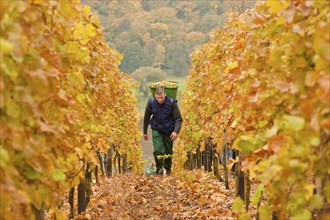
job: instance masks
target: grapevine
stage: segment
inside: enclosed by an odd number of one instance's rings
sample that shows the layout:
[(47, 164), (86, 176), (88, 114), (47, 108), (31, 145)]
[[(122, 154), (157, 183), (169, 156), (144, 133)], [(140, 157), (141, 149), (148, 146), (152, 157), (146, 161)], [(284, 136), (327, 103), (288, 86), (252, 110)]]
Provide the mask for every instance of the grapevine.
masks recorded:
[(60, 196), (71, 187), (76, 186), (84, 177), (83, 162), (96, 165), (98, 164), (96, 151), (106, 152), (111, 143), (120, 146), (119, 152), (127, 154), (127, 160), (135, 171), (141, 170), (141, 150), (139, 146), (140, 133), (137, 116), (136, 99), (132, 91), (133, 83), (125, 73), (120, 72), (118, 66), (122, 56), (107, 46), (102, 31), (98, 17), (90, 11), (90, 7), (83, 5), (76, 1), (34, 1), (1, 1), (1, 36), (0, 41), (1, 75), (0, 80), (1, 100), (0, 105), (1, 119), (1, 141), (0, 156), (1, 188), (0, 217), (7, 219), (20, 219), (31, 215), (32, 207), (39, 209), (43, 207), (56, 209)]
[[(181, 103), (184, 120), (175, 157), (182, 168), (188, 151), (193, 151), (203, 144), (204, 139), (210, 137), (219, 149), (224, 145), (223, 130), (227, 128), (229, 140), (235, 139), (233, 146), (243, 154), (242, 171), (249, 171), (249, 177), (260, 182), (259, 189), (263, 189), (268, 202), (260, 204), (259, 211), (262, 218), (270, 218), (272, 212), (277, 213), (279, 219), (293, 218), (302, 219), (311, 219), (313, 211), (319, 210), (330, 201), (329, 178), (330, 173), (328, 168), (330, 150), (329, 146), (330, 126), (329, 114), (330, 108), (330, 74), (329, 3), (325, 1), (261, 1), (256, 3), (255, 8), (242, 14), (234, 13), (226, 26), (215, 31), (211, 40), (193, 53), (192, 62), (188, 83)], [(258, 204), (261, 199), (260, 190), (254, 196), (254, 203)], [(310, 179), (318, 179), (318, 185)], [(241, 211), (242, 217), (249, 215)]]
[(162, 86), (160, 87), (173, 88), (177, 88), (179, 87), (178, 83), (169, 81), (163, 81), (159, 82), (156, 82), (150, 83), (150, 88), (156, 88)]

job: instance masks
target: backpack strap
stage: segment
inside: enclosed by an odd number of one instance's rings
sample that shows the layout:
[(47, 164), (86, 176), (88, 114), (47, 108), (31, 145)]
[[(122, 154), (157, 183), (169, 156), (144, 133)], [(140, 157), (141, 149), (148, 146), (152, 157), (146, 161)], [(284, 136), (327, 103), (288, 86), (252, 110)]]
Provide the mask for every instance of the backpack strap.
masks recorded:
[(148, 102), (148, 106), (152, 109), (152, 103), (154, 99), (155, 98), (149, 98)]
[[(170, 104), (172, 108), (172, 113), (173, 115), (174, 108), (174, 104), (175, 102), (173, 98), (170, 98)], [(152, 104), (154, 100), (154, 98), (149, 98), (148, 101), (148, 105), (152, 110)]]
[(170, 98), (170, 102), (172, 109), (172, 115), (174, 112), (174, 103), (178, 101), (176, 100), (175, 100), (172, 98)]

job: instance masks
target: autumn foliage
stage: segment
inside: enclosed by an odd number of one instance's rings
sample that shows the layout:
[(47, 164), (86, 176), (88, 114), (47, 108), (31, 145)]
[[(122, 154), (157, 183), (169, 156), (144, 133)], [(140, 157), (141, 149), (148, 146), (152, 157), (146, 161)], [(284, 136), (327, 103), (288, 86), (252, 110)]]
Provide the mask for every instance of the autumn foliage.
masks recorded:
[[(254, 205), (259, 202), (263, 191), (267, 202), (262, 202), (259, 211), (262, 218), (269, 219), (274, 211), (280, 219), (290, 218), (309, 219), (315, 210), (319, 210), (330, 201), (330, 180), (329, 176), (330, 152), (329, 140), (330, 132), (330, 47), (329, 32), (330, 20), (329, 3), (325, 1), (297, 1), (262, 1), (256, 3), (255, 8), (242, 14), (233, 14), (229, 22), (225, 27), (214, 32), (213, 39), (194, 52), (192, 56), (192, 64), (187, 86), (181, 104), (184, 121), (176, 157), (183, 164), (186, 152), (195, 150), (207, 137), (211, 137), (220, 149), (224, 144), (223, 129), (227, 129), (230, 141), (235, 139), (234, 146), (243, 154), (242, 170), (249, 172), (250, 178), (259, 182), (259, 187), (253, 198)], [(241, 208), (241, 216), (249, 215)]]
[(122, 55), (107, 46), (102, 31), (98, 17), (90, 11), (90, 7), (81, 5), (78, 1), (58, 1), (31, 0), (27, 1), (0, 1), (1, 12), (0, 16), (1, 32), (0, 45), (1, 73), (0, 82), (1, 100), (0, 104), (1, 138), (0, 158), (1, 188), (0, 219), (21, 219), (31, 215), (31, 207), (38, 209), (44, 204), (48, 208), (55, 208), (58, 203), (59, 197), (67, 189), (78, 184), (80, 179), (84, 177), (82, 167), (83, 161), (92, 164), (98, 164), (96, 149), (105, 153), (111, 143), (120, 146), (119, 153), (126, 153), (128, 162), (133, 170), (139, 170), (141, 153), (139, 146), (140, 134), (137, 120), (136, 99), (131, 89), (132, 83), (128, 76), (120, 71), (118, 67)]

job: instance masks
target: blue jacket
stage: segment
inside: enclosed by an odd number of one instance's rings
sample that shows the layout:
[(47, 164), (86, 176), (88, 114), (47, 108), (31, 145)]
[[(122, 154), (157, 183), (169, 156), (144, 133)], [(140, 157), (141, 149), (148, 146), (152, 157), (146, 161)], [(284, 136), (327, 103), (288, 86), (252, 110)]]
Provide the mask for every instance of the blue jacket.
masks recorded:
[(160, 104), (159, 104), (155, 98), (150, 98), (147, 103), (151, 106), (152, 112), (152, 117), (150, 123), (151, 128), (159, 131), (167, 135), (171, 134), (174, 130), (175, 126), (175, 119), (173, 116), (173, 106), (176, 101), (175, 99), (171, 99), (170, 97), (166, 96), (164, 102)]

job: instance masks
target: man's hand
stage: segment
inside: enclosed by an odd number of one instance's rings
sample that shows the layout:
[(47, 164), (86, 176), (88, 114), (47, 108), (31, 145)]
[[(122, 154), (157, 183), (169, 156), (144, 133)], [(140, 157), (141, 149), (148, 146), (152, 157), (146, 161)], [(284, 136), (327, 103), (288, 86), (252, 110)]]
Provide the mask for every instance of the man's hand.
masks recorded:
[(175, 132), (172, 132), (172, 135), (171, 133), (170, 137), (173, 142), (177, 137), (179, 135)]
[(148, 134), (143, 134), (143, 136), (144, 140), (148, 140)]

